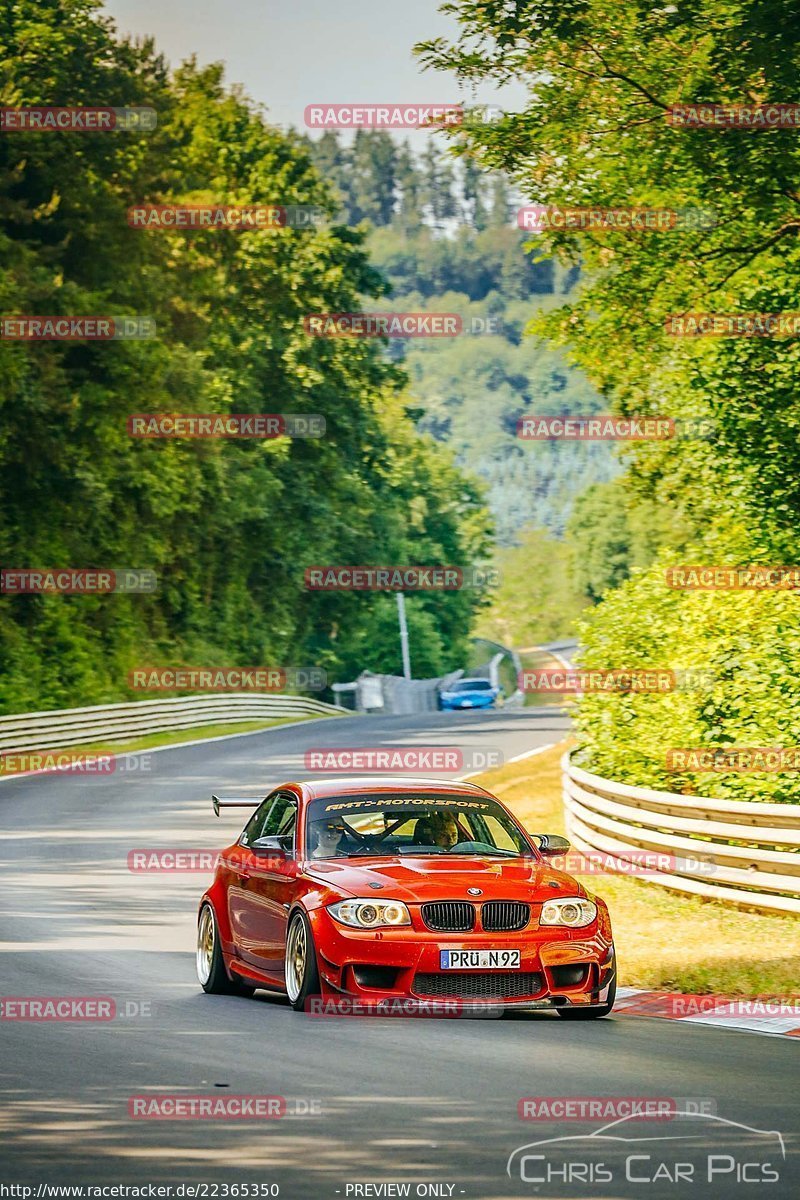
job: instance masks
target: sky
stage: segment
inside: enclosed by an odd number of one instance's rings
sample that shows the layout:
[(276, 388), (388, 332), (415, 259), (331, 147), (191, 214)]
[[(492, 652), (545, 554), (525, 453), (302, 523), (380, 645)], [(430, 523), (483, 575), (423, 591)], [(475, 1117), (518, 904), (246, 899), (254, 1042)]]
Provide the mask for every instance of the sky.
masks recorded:
[[(111, 0), (105, 6), (122, 33), (154, 36), (160, 51), (174, 64), (195, 53), (201, 63), (224, 60), (229, 83), (240, 82), (254, 99), (268, 106), (271, 122), (304, 130), (304, 108), (311, 103), (387, 102), (398, 103), (453, 103), (461, 97), (471, 103), (495, 103), (511, 108), (521, 108), (522, 92), (509, 88), (499, 93), (484, 88), (474, 96), (462, 94), (450, 74), (422, 70), (410, 51), (416, 41), (442, 35), (451, 36), (458, 30), (455, 18), (437, 12), (437, 0), (297, 0), (163, 0)], [(431, 136), (421, 131), (413, 139)]]

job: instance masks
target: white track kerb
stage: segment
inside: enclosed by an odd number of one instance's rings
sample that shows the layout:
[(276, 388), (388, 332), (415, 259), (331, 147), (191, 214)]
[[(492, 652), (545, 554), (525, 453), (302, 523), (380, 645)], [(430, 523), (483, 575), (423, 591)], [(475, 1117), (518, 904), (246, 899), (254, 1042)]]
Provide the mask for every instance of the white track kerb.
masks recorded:
[(659, 992), (622, 987), (618, 989), (614, 1010), (615, 1014), (667, 1019), (689, 1024), (707, 1025), (774, 1036), (800, 1037), (800, 1001), (752, 1000)]

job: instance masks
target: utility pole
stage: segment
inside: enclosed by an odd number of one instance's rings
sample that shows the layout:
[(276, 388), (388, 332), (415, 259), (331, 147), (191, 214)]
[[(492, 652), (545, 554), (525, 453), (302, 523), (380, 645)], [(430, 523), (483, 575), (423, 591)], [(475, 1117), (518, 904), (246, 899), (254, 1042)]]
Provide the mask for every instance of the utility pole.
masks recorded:
[(404, 678), (408, 680), (412, 678), (411, 671), (409, 649), (409, 642), (405, 608), (405, 598), (403, 592), (397, 592), (397, 599), (403, 671)]

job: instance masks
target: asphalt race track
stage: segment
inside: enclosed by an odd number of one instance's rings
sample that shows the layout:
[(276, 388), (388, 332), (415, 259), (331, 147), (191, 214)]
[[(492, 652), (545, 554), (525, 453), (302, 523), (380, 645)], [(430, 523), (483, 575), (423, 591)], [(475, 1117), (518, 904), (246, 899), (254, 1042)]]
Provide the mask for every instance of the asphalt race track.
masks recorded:
[[(550, 1014), (519, 1014), (501, 1019), (319, 1018), (292, 1012), (285, 1001), (262, 992), (253, 1000), (205, 996), (196, 981), (193, 961), (196, 908), (207, 874), (134, 874), (126, 866), (129, 850), (145, 847), (219, 848), (233, 840), (245, 817), (236, 811), (216, 820), (209, 801), (211, 790), (262, 795), (280, 780), (306, 776), (300, 755), (310, 747), (439, 745), (501, 749), (506, 759), (561, 738), (568, 719), (530, 710), (414, 717), (356, 717), (310, 723), (149, 754), (149, 768), (101, 777), (45, 775), (0, 783), (2, 845), (0, 973), (2, 996), (113, 996), (119, 1016), (110, 1022), (0, 1021), (0, 1151), (6, 1184), (159, 1184), (210, 1185), (197, 1196), (226, 1196), (222, 1184), (277, 1184), (283, 1198), (415, 1195), (491, 1198), (504, 1196), (770, 1197), (798, 1195), (798, 1049), (793, 1040), (625, 1015), (588, 1023), (565, 1022)], [(685, 1135), (681, 1141), (647, 1142), (632, 1177), (651, 1178), (658, 1163), (684, 1162), (684, 1177), (673, 1183), (666, 1165), (655, 1183), (626, 1182), (621, 1156), (630, 1143), (606, 1143), (603, 1162), (614, 1162), (614, 1182), (537, 1183), (537, 1162), (505, 1172), (509, 1154), (534, 1140), (591, 1133), (597, 1121), (548, 1124), (520, 1120), (517, 1102), (528, 1096), (668, 1097), (711, 1101), (720, 1120), (628, 1123), (621, 1132), (632, 1139)], [(131, 1095), (284, 1095), (289, 1115), (277, 1120), (140, 1120), (127, 1115)], [(751, 1183), (776, 1147), (768, 1131), (783, 1133), (786, 1152), (778, 1182)], [(737, 1160), (708, 1183), (685, 1166), (694, 1157), (711, 1153)]]

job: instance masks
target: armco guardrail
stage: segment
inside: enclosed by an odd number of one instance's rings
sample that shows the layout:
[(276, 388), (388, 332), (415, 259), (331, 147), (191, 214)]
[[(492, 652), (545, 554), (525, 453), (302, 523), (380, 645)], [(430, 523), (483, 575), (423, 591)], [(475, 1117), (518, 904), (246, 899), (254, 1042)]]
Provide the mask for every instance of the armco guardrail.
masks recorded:
[(562, 761), (566, 823), (569, 838), (577, 851), (586, 854), (597, 851), (631, 863), (631, 851), (653, 851), (669, 855), (671, 870), (646, 874), (646, 881), (687, 893), (769, 911), (800, 913), (800, 805), (735, 801), (674, 794), (612, 782), (574, 765), (567, 753)]
[(349, 695), (354, 700), (348, 711), (369, 712), (380, 712), (395, 715), (408, 715), (438, 710), (438, 691), (464, 672), (454, 672), (446, 676), (427, 679), (408, 679), (398, 676), (362, 671), (357, 680), (346, 683), (333, 683), (332, 688), (340, 711), (346, 707), (342, 697)]
[(316, 699), (297, 696), (246, 694), (217, 694), (173, 698), (70, 709), (18, 714), (0, 717), (0, 752), (55, 749), (72, 745), (127, 741), (154, 733), (217, 724), (294, 716), (335, 714), (342, 711)]

